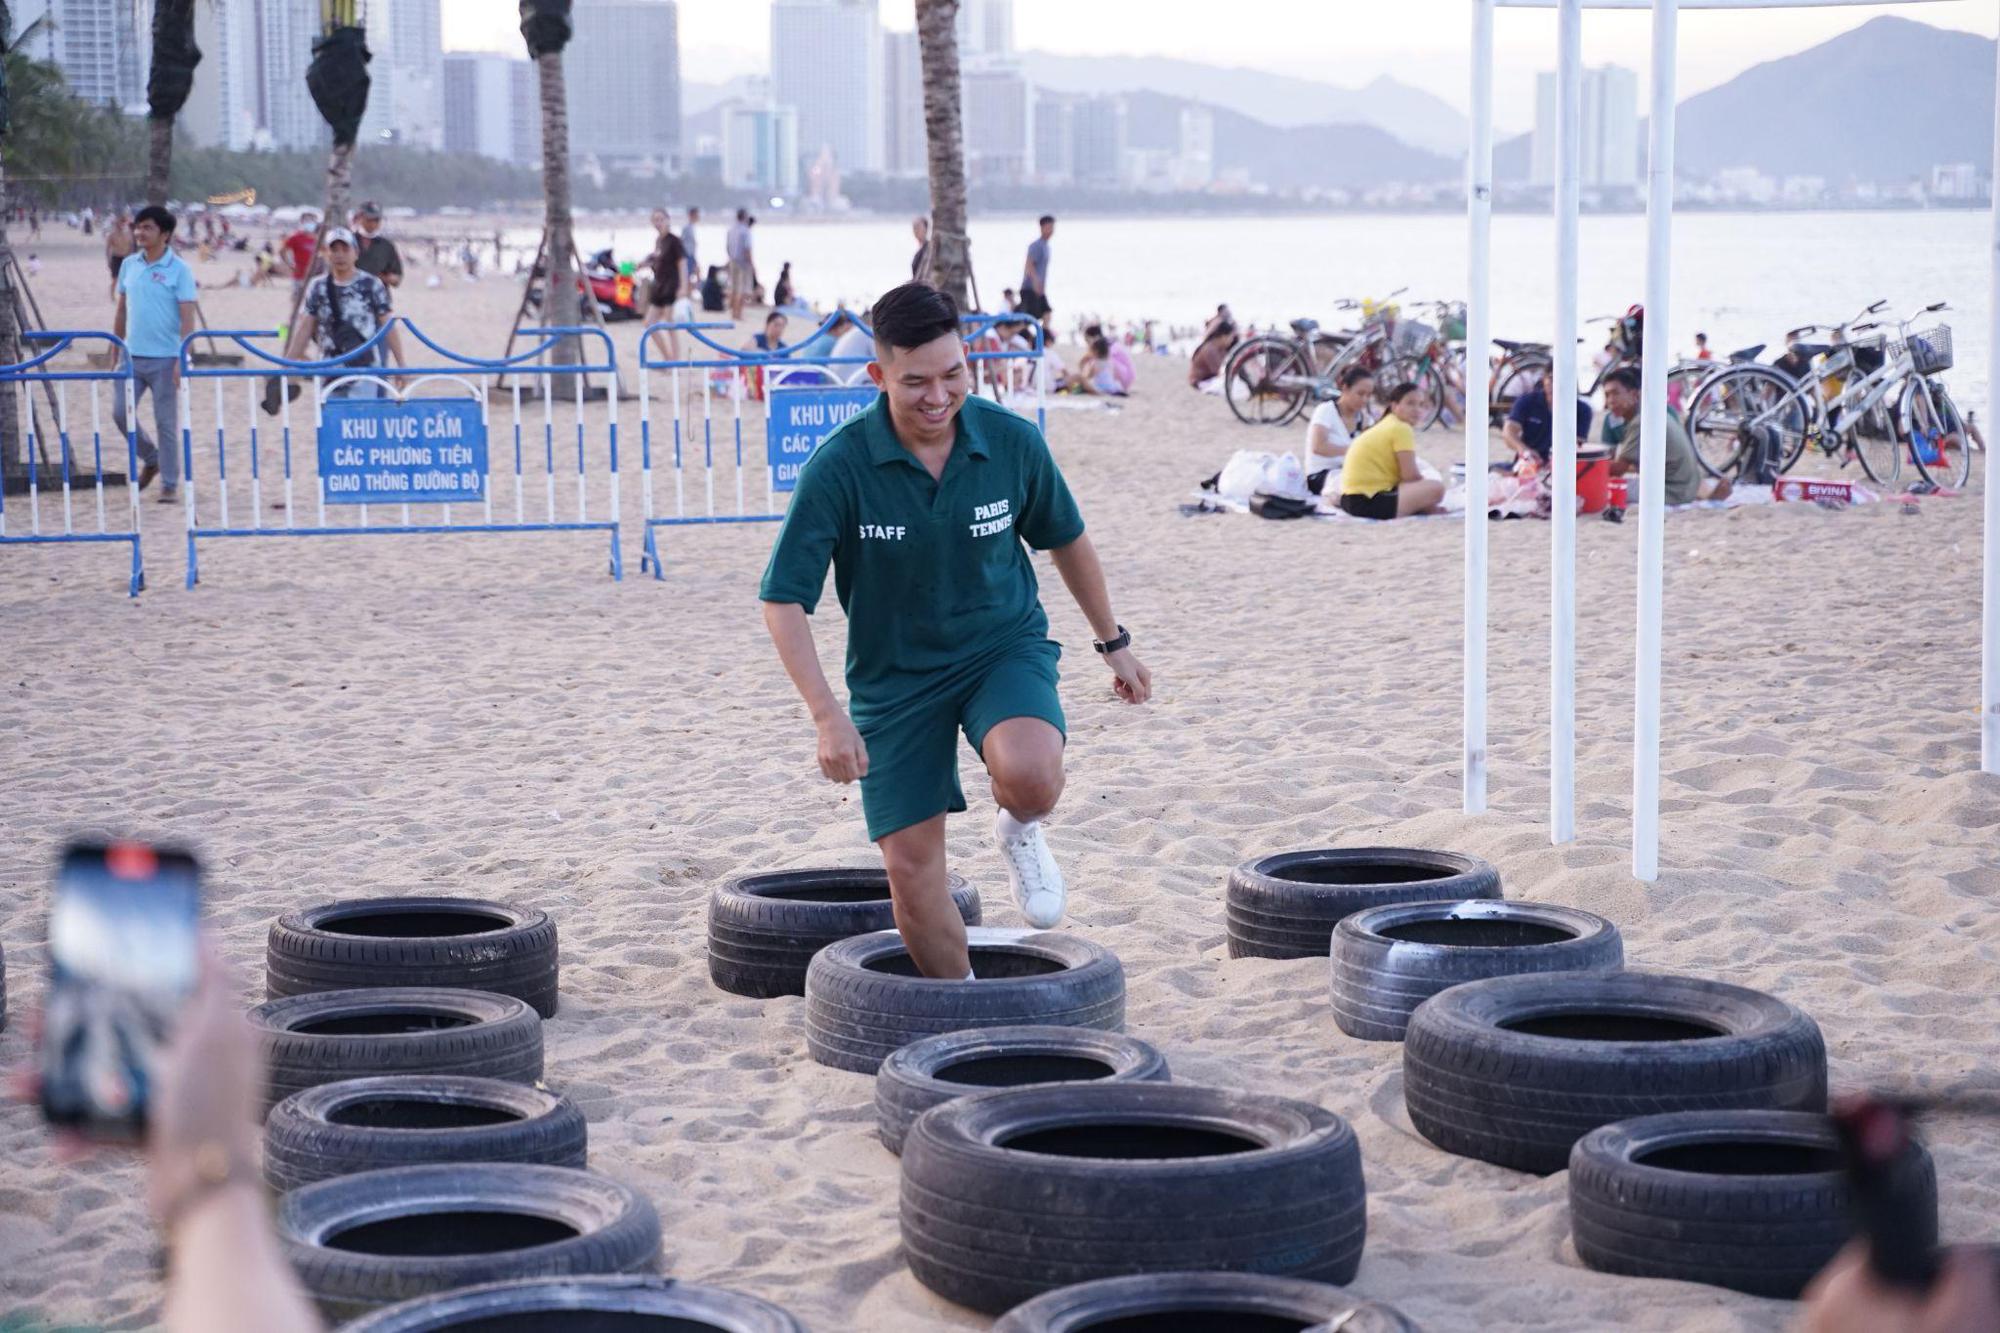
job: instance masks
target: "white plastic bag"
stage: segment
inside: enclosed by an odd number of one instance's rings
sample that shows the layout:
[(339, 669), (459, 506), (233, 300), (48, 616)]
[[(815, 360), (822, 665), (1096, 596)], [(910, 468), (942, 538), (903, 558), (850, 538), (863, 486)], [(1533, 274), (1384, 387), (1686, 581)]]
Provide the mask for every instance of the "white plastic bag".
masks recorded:
[(1304, 471), (1298, 459), (1290, 453), (1276, 454), (1264, 451), (1238, 450), (1220, 472), (1216, 491), (1222, 498), (1245, 502), (1254, 494), (1263, 493), (1308, 500), (1312, 498), (1305, 485)]

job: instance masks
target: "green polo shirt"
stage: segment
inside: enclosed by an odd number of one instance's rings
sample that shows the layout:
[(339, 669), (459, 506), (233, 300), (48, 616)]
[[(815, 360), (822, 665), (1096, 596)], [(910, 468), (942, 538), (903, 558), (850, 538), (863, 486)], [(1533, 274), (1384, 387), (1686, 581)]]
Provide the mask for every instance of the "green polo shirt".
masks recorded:
[(955, 442), (941, 477), (935, 480), (894, 435), (885, 397), (833, 431), (804, 466), (763, 577), (760, 599), (815, 609), (831, 562), (837, 597), (849, 620), (846, 677), (857, 720), (890, 712), (896, 702), (933, 688), (941, 677), (980, 669), (1019, 643), (1046, 639), (1048, 626), (1027, 546), (1042, 550), (1066, 545), (1084, 534), (1084, 522), (1040, 432), (1030, 421), (984, 398), (969, 396), (957, 416)]

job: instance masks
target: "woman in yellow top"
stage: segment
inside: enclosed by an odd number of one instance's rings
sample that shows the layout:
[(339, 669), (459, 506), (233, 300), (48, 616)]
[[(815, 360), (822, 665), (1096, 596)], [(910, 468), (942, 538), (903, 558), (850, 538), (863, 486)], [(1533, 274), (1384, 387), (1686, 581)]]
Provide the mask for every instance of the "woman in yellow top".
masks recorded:
[(1436, 511), (1444, 493), (1443, 483), (1421, 477), (1415, 454), (1415, 423), (1424, 418), (1426, 405), (1423, 394), (1415, 383), (1402, 383), (1389, 390), (1389, 414), (1355, 438), (1346, 455), (1342, 478), (1341, 508), (1355, 517), (1383, 520)]

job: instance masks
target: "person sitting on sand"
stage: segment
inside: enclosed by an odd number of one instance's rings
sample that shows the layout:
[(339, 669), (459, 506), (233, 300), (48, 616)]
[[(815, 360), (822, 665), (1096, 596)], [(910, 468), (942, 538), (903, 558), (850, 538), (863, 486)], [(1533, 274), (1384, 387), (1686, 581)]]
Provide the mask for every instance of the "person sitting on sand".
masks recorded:
[[(1528, 390), (1516, 398), (1503, 425), (1503, 439), (1514, 452), (1517, 462), (1531, 458), (1537, 467), (1547, 469), (1551, 455), (1553, 416), (1549, 394), (1548, 372), (1542, 371)], [(1576, 411), (1576, 437), (1579, 443), (1587, 439), (1593, 417), (1593, 409), (1587, 401), (1579, 398)]]
[(794, 297), (791, 261), (784, 261), (772, 296), (772, 305), (779, 308), (790, 307), (793, 303)]
[[(785, 350), (783, 335), (788, 324), (787, 315), (773, 309), (766, 316), (764, 328), (743, 345), (743, 350), (761, 355), (775, 354)], [(753, 367), (748, 373), (748, 395), (753, 400), (761, 400), (764, 395), (764, 375), (761, 367)]]
[[(1131, 653), (1132, 636), (1116, 619), (1098, 555), (1047, 442), (1031, 420), (976, 395), (953, 299), (913, 281), (887, 292), (871, 311), (878, 358), (868, 369), (882, 394), (830, 434), (802, 469), (760, 585), (763, 619), (781, 662), (815, 722), (818, 768), (832, 782), (860, 782), (862, 812), (887, 872), (896, 924), (911, 959), (924, 977), (974, 981), (965, 926), (949, 896), (946, 815), (968, 808), (957, 774), (961, 731), (988, 770), (996, 806), (995, 835), (1017, 908), (1029, 926), (1049, 931), (1064, 918), (1067, 889), (1041, 828), (1064, 788), (1065, 720), (1056, 686), (1059, 645), (1051, 639), (1030, 550), (1047, 552), (1086, 621), (1117, 698), (1140, 705), (1151, 696), (1150, 671)], [(809, 618), (826, 587), (829, 564), (847, 625), (846, 708), (822, 673)]]
[[(1729, 479), (1705, 476), (1685, 430), (1677, 415), (1670, 411), (1665, 416), (1663, 479), (1666, 505), (1688, 504), (1703, 499), (1722, 500), (1733, 491)], [(1642, 456), (1640, 435), (1641, 372), (1635, 367), (1619, 367), (1606, 374), (1603, 389), (1606, 411), (1626, 422), (1617, 450), (1609, 465), (1612, 477), (1638, 474)], [(1636, 490), (1630, 491), (1630, 503), (1636, 508), (1638, 495)]]
[(1219, 375), (1229, 353), (1239, 340), (1238, 331), (1226, 304), (1220, 305), (1203, 330), (1202, 339), (1191, 358), (1188, 381), (1191, 387), (1198, 387)]
[(1124, 342), (1120, 339), (1107, 336), (1101, 325), (1093, 323), (1085, 328), (1086, 340), (1093, 343), (1100, 340), (1105, 343), (1104, 358), (1117, 385), (1115, 392), (1119, 395), (1128, 395), (1136, 382), (1136, 371)]
[(1111, 349), (1109, 341), (1101, 333), (1089, 339), (1077, 374), (1071, 385), (1072, 390), (1079, 393), (1106, 396), (1124, 396), (1124, 391), (1119, 383), (1111, 362)]
[(1340, 508), (1354, 517), (1385, 520), (1437, 511), (1444, 494), (1443, 482), (1421, 477), (1415, 452), (1415, 426), (1428, 410), (1424, 394), (1416, 384), (1407, 382), (1392, 387), (1387, 397), (1389, 413), (1355, 438), (1346, 455), (1341, 478)]
[(1366, 428), (1375, 381), (1372, 370), (1362, 364), (1344, 368), (1338, 380), (1339, 393), (1334, 399), (1321, 403), (1314, 409), (1308, 426), (1305, 450), (1304, 469), (1308, 476), (1316, 472), (1340, 468), (1355, 438)]

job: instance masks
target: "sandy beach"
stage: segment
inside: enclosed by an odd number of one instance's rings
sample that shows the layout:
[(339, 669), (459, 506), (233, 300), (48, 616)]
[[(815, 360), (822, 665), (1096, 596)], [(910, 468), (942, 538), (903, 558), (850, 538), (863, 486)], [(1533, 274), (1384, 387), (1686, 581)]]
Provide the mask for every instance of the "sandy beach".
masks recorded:
[[(1569, 1241), (1564, 1175), (1536, 1178), (1444, 1154), (1415, 1133), (1402, 1106), (1399, 1046), (1354, 1042), (1332, 1024), (1326, 961), (1229, 960), (1224, 947), (1223, 878), (1242, 859), (1288, 848), (1385, 843), (1460, 850), (1494, 862), (1510, 898), (1578, 905), (1618, 923), (1631, 965), (1762, 987), (1802, 1007), (1825, 1031), (1834, 1089), (1992, 1081), (2000, 1005), (2000, 780), (1977, 773), (1978, 494), (1828, 511), (1804, 504), (1673, 514), (1668, 525), (1661, 879), (1643, 886), (1629, 875), (1635, 519), (1579, 522), (1578, 840), (1552, 848), (1547, 821), (1549, 527), (1531, 520), (1492, 525), (1492, 809), (1468, 818), (1459, 802), (1462, 528), (1456, 519), (1380, 525), (1179, 514), (1175, 505), (1240, 447), (1297, 447), (1293, 432), (1255, 432), (1185, 386), (1182, 360), (1142, 358), (1139, 393), (1116, 411), (1052, 411), (1049, 436), (1104, 556), (1118, 613), (1156, 677), (1154, 704), (1121, 705), (1051, 567), (1038, 565), (1065, 668), (1069, 786), (1049, 836), (1073, 887), (1069, 928), (1117, 952), (1128, 974), (1128, 1031), (1162, 1047), (1177, 1080), (1310, 1098), (1353, 1121), (1368, 1175), (1370, 1236), (1354, 1291), (1393, 1303), (1429, 1330), (1762, 1330), (1786, 1327), (1796, 1307), (1696, 1285), (1609, 1277), (1582, 1268)], [(199, 589), (183, 591), (179, 511), (146, 502), (148, 593), (123, 596), (124, 553), (113, 547), (1, 549), (0, 923), (13, 1003), (0, 1064), (29, 1058), (25, 1015), (41, 989), (50, 868), (65, 837), (111, 832), (194, 845), (206, 861), (209, 911), (249, 1004), (261, 1000), (265, 928), (282, 910), (338, 896), (423, 891), (518, 900), (550, 911), (562, 932), (562, 1009), (546, 1026), (548, 1075), (589, 1117), (591, 1166), (646, 1191), (665, 1225), (664, 1273), (768, 1297), (819, 1330), (983, 1329), (991, 1321), (931, 1296), (897, 1256), (897, 1162), (875, 1140), (871, 1080), (808, 1059), (799, 999), (742, 1000), (712, 988), (705, 965), (704, 899), (721, 878), (744, 870), (872, 863), (855, 794), (817, 775), (811, 727), (767, 642), (755, 601), (771, 525), (668, 530), (664, 582), (638, 573), (637, 402), (620, 404), (626, 580), (606, 578), (601, 533), (206, 542)], [(0, 1106), (0, 1312), (123, 1329), (152, 1325), (162, 1291), (136, 1163), (116, 1156), (59, 1164), (33, 1107)], [(1946, 1238), (2000, 1240), (2000, 1125), (1948, 1118), (1932, 1126)], [(427, 287), (413, 268), (397, 307), (449, 347), (496, 354), (521, 291), (513, 278)], [(109, 327), (98, 241), (49, 227), (36, 291), (55, 326)], [(952, 821), (951, 852), (997, 924), (1018, 924), (993, 845), (987, 784), (964, 753), (971, 816)], [(215, 326), (271, 327), (286, 291), (223, 287), (247, 256), (196, 266)], [(815, 622), (823, 661), (837, 680), (845, 627), (831, 596)], [(1460, 452), (1457, 437), (1436, 432), (1421, 448), (1442, 469)], [(636, 325), (614, 329), (629, 366)]]

